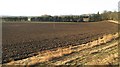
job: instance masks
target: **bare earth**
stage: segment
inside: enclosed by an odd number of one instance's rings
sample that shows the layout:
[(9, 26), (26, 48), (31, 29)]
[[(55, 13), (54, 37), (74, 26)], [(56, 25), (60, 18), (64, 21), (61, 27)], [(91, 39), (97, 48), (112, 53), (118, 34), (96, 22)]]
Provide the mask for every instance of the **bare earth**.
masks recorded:
[(39, 54), (35, 56), (25, 59), (16, 61), (13, 61), (9, 63), (6, 64), (9, 65), (36, 65), (38, 66), (42, 64), (53, 65), (118, 65), (118, 42), (117, 37), (118, 39), (118, 33), (117, 33), (113, 35), (111, 35), (111, 34), (103, 36), (103, 38), (98, 38), (100, 39), (84, 44), (83, 44), (76, 46), (71, 46), (67, 47), (57, 48), (53, 50), (48, 50), (41, 52), (39, 52)]
[(37, 66), (42, 65), (118, 65), (118, 37), (117, 24), (111, 23), (110, 23), (107, 21), (102, 21), (104, 22), (86, 23), (42, 23), (7, 23), (3, 24), (3, 48), (3, 64), (6, 65), (27, 65), (25, 66), (33, 65)]

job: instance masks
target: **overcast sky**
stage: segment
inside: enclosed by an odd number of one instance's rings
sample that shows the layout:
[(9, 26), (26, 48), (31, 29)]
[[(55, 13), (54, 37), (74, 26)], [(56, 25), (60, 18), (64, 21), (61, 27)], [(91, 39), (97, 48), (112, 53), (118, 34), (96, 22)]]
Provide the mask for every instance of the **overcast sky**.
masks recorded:
[(49, 15), (78, 15), (82, 14), (97, 13), (99, 10), (99, 12), (103, 12), (105, 10), (112, 11), (116, 11), (114, 10), (118, 11), (118, 4), (119, 0), (0, 0), (0, 15), (5, 15), (20, 16), (38, 16), (46, 14)]

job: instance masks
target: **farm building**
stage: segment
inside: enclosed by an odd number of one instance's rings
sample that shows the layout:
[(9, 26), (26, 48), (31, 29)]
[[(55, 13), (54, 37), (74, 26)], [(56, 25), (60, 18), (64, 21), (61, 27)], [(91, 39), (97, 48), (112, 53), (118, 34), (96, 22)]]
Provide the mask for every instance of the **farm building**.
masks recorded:
[(86, 22), (90, 21), (90, 15), (92, 14), (84, 14), (82, 15), (83, 17), (83, 21)]
[(89, 21), (89, 17), (84, 17), (83, 20), (84, 22), (88, 22)]
[(28, 21), (31, 21), (31, 17), (28, 17)]

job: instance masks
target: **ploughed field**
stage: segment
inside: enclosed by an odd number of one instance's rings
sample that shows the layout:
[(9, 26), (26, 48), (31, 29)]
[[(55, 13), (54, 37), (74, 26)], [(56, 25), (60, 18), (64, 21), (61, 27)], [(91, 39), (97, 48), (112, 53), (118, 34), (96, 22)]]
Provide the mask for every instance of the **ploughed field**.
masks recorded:
[(113, 34), (117, 32), (117, 24), (106, 22), (92, 22), (88, 23), (84, 22), (78, 23), (44, 23), (25, 23), (23, 22), (19, 23), (15, 22), (17, 23), (3, 23), (2, 28), (3, 29), (2, 34), (2, 48), (3, 52), (2, 57), (3, 64), (4, 63), (14, 60), (18, 60), (32, 56), (37, 55), (38, 52), (55, 48), (68, 46), (71, 45), (78, 45), (82, 44), (98, 39), (100, 37), (101, 37), (106, 34)]

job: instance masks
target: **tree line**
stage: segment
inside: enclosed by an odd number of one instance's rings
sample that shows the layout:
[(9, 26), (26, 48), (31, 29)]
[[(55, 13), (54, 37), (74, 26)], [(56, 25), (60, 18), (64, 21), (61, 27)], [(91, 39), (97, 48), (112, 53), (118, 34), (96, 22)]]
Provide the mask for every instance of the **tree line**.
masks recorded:
[(8, 16), (6, 17), (5, 15), (3, 18), (2, 16), (2, 21), (27, 21), (28, 19), (28, 17), (24, 17), (20, 16), (21, 17), (13, 16)]
[[(92, 22), (93, 22), (105, 20), (118, 20), (118, 14), (120, 14), (120, 12), (115, 11), (111, 12), (113, 11), (104, 11), (104, 12), (100, 14), (99, 12), (95, 14), (91, 14), (87, 15), (89, 14), (81, 15), (71, 15), (57, 16), (45, 15), (36, 17), (35, 15), (35, 17), (31, 17), (31, 21), (35, 21), (46, 22), (83, 22), (85, 18), (86, 18), (90, 19), (87, 21)], [(28, 21), (28, 17), (24, 17), (20, 16), (21, 17), (2, 17), (2, 20), (5, 21)]]

